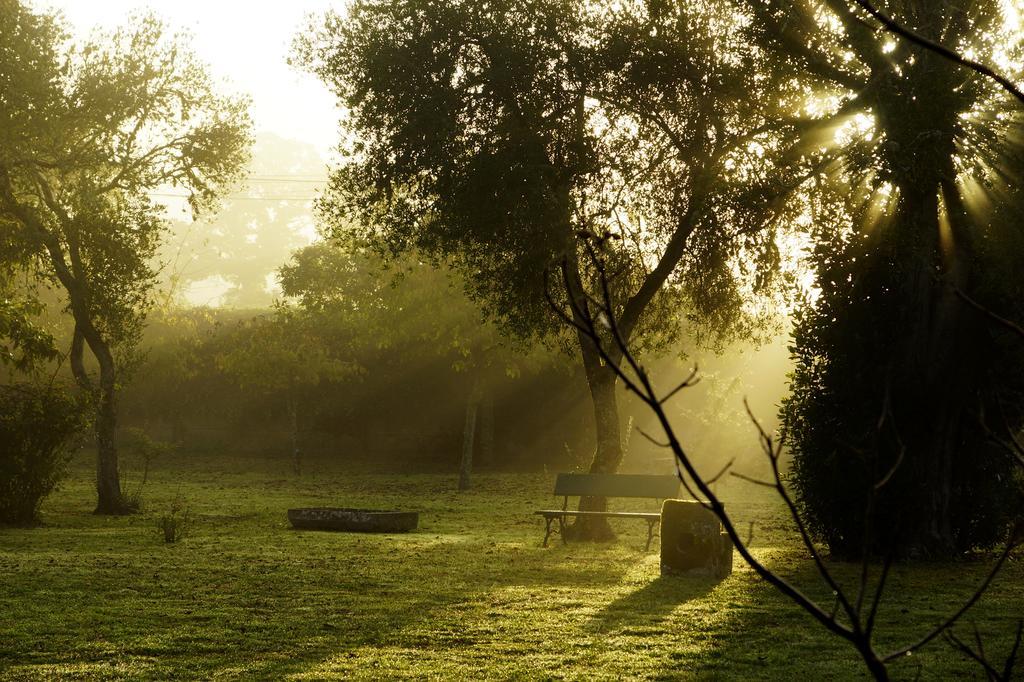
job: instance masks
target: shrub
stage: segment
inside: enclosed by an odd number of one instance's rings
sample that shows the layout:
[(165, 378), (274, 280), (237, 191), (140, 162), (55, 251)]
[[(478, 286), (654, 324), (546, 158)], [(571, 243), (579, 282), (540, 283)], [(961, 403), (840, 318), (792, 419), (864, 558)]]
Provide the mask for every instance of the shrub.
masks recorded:
[[(795, 362), (790, 395), (783, 403), (782, 419), (793, 456), (790, 480), (808, 527), (840, 558), (856, 559), (863, 553), (939, 559), (998, 545), (1021, 514), (1023, 495), (1013, 458), (993, 438), (1009, 439), (1024, 423), (1024, 415), (1016, 407), (1024, 394), (1024, 356), (1016, 339), (1002, 339), (979, 319), (969, 318), (958, 326), (959, 344), (975, 349), (952, 362), (926, 371), (935, 361), (927, 341), (909, 344), (906, 320), (918, 314), (921, 306), (903, 301), (903, 271), (888, 260), (886, 250), (850, 247), (818, 255), (821, 296), (797, 315), (791, 351)], [(936, 386), (937, 376), (949, 386)]]
[(177, 496), (169, 507), (168, 511), (157, 518), (157, 529), (162, 535), (165, 544), (172, 544), (183, 538), (186, 534), (190, 523), (190, 512), (184, 500)]
[(85, 406), (61, 387), (43, 386), (27, 383), (0, 386), (0, 522), (15, 525), (31, 525), (38, 522), (38, 512), (43, 499), (54, 489), (65, 471), (70, 446), (84, 424)]
[(122, 488), (125, 492), (124, 499), (126, 506), (133, 511), (139, 511), (142, 507), (142, 495), (143, 489), (147, 482), (150, 468), (153, 461), (172, 452), (175, 448), (172, 444), (153, 439), (142, 429), (132, 427), (125, 430), (124, 435), (124, 442), (126, 449), (133, 453), (140, 464), (141, 468), (140, 478), (136, 485), (135, 489), (129, 492), (128, 471), (128, 466), (122, 467)]

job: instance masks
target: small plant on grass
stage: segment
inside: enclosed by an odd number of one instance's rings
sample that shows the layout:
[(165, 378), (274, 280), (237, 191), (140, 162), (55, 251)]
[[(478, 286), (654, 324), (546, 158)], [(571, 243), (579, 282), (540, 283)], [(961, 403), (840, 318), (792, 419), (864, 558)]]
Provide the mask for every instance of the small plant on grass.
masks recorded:
[(157, 529), (161, 534), (166, 544), (173, 544), (185, 537), (190, 526), (190, 512), (185, 500), (179, 496), (174, 499), (168, 510), (157, 518)]
[(127, 466), (125, 470), (121, 486), (125, 492), (123, 496), (125, 507), (132, 511), (139, 511), (142, 507), (142, 491), (148, 480), (148, 474), (153, 461), (173, 451), (174, 447), (171, 443), (152, 439), (143, 429), (131, 427), (125, 430), (125, 438), (128, 449), (134, 453), (141, 465), (141, 472), (139, 480), (134, 490), (129, 491), (129, 478)]

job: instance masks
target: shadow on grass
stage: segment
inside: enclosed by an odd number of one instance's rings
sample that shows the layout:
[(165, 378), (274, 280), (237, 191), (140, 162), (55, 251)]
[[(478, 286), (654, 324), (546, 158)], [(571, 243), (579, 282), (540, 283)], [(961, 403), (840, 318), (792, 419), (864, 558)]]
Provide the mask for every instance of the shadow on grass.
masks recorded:
[[(725, 669), (731, 679), (835, 679), (838, 669), (845, 679), (868, 679), (864, 662), (848, 642), (831, 634), (789, 599), (740, 563), (737, 573), (725, 583), (721, 603), (728, 617), (709, 631), (706, 646), (699, 656), (673, 661), (660, 675), (669, 679), (676, 676), (719, 677)], [(876, 623), (876, 649), (883, 654), (915, 641), (960, 606), (988, 571), (990, 560), (971, 562), (896, 565), (892, 568)], [(1004, 653), (1010, 649), (1020, 606), (1019, 583), (1024, 574), (1024, 566), (1012, 564), (959, 626), (966, 632), (977, 623), (985, 637), (985, 648)], [(981, 669), (938, 638), (920, 651), (891, 663), (889, 669), (894, 679), (977, 679)], [(766, 562), (784, 578), (827, 609), (833, 603), (831, 593), (808, 558), (794, 551), (778, 552)], [(828, 568), (848, 593), (854, 596), (859, 583), (860, 563), (830, 562)], [(872, 586), (882, 566), (871, 565)]]
[(720, 579), (707, 577), (662, 576), (657, 578), (643, 587), (619, 598), (609, 604), (593, 617), (589, 625), (590, 630), (601, 632), (637, 625), (651, 625), (659, 623), (668, 617), (678, 605), (707, 596), (720, 583)]
[[(589, 549), (556, 558), (549, 551), (531, 547), (512, 551), (481, 542), (393, 545), (386, 554), (374, 551), (358, 560), (350, 555), (344, 563), (344, 571), (330, 577), (331, 587), (324, 589), (323, 576), (302, 575), (296, 582), (320, 585), (284, 607), (284, 615), (293, 610), (309, 610), (315, 615), (303, 628), (285, 639), (288, 656), (249, 661), (240, 674), (276, 678), (292, 675), (330, 676), (340, 660), (363, 664), (364, 649), (418, 651), (421, 656), (432, 650), (457, 651), (485, 643), (497, 636), (492, 627), (520, 608), (543, 608), (543, 595), (552, 590), (563, 593), (586, 587), (590, 589), (618, 585), (623, 579), (627, 567), (588, 560)], [(660, 602), (674, 591), (670, 587), (646, 592), (650, 599)], [(266, 644), (280, 639), (284, 632), (262, 632), (259, 638)], [(256, 630), (273, 628), (269, 623), (253, 628), (236, 643), (243, 647)], [(280, 594), (286, 584), (266, 584), (266, 592)], [(490, 611), (484, 623), (469, 615), (475, 610)], [(387, 543), (386, 535), (367, 539), (375, 545)], [(622, 600), (622, 618), (633, 607)], [(230, 674), (236, 660), (219, 671)], [(496, 595), (509, 600), (510, 604), (495, 603)]]

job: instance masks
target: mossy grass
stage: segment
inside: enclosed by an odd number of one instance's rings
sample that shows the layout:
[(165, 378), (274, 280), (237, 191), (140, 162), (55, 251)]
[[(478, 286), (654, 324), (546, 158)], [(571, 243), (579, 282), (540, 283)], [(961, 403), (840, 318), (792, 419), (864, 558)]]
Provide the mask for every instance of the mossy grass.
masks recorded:
[[(530, 512), (551, 505), (552, 475), (477, 473), (472, 491), (458, 493), (456, 475), (373, 474), (315, 461), (302, 479), (289, 475), (289, 463), (238, 458), (191, 458), (184, 453), (162, 458), (150, 473), (144, 514), (125, 517), (94, 517), (88, 457), (75, 461), (69, 481), (43, 505), (44, 528), (0, 530), (0, 679), (331, 679), (429, 678), (438, 679), (861, 679), (866, 676), (857, 656), (739, 564), (727, 579), (659, 577), (657, 542), (645, 553), (646, 530), (636, 523), (620, 522), (618, 543), (541, 546), (544, 522)], [(972, 591), (989, 566), (985, 557), (959, 563), (900, 566), (894, 572), (878, 627), (881, 647), (913, 641)], [(826, 596), (775, 501), (758, 489), (735, 482), (721, 492), (741, 522), (754, 521), (754, 551), (773, 567), (820, 598)], [(317, 505), (419, 510), (420, 529), (410, 534), (382, 535), (294, 531), (286, 523), (287, 508)], [(1016, 617), (1024, 613), (1024, 567), (1019, 559), (1009, 561), (1004, 574), (963, 623), (963, 635), (976, 622), (991, 655), (1008, 651)], [(977, 669), (939, 640), (893, 668), (896, 678), (944, 679), (977, 675)], [(189, 501), (190, 532), (176, 544), (165, 544), (153, 517), (178, 499)], [(840, 564), (838, 573), (855, 582), (858, 567)]]

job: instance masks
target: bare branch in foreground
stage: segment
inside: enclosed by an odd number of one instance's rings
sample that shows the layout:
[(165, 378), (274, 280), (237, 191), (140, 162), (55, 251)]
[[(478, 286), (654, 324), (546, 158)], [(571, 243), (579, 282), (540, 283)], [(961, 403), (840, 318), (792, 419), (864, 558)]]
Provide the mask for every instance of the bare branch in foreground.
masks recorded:
[(656, 439), (641, 428), (637, 427), (636, 429), (639, 434), (655, 446), (659, 448), (669, 448), (672, 446), (666, 441), (660, 441)]
[(981, 636), (976, 626), (974, 628), (974, 636), (976, 648), (958, 638), (952, 629), (946, 631), (944, 635), (949, 644), (974, 661), (985, 671), (987, 677), (990, 682), (1008, 682), (1013, 679), (1013, 672), (1015, 667), (1024, 629), (1024, 620), (1018, 621), (1015, 640), (1001, 670), (996, 668), (990, 661), (985, 653)]
[(674, 396), (683, 389), (691, 387), (699, 383), (700, 379), (697, 375), (698, 373), (698, 369), (696, 365), (687, 377), (660, 400), (662, 404), (666, 403)]

